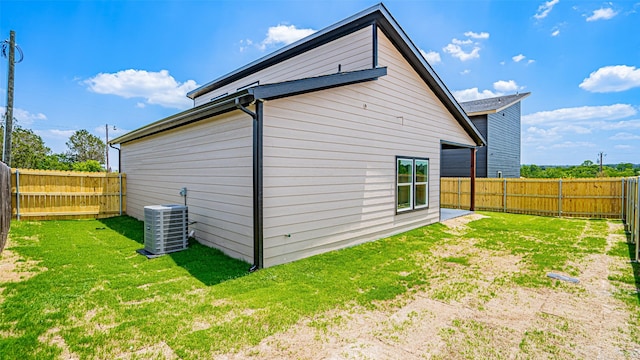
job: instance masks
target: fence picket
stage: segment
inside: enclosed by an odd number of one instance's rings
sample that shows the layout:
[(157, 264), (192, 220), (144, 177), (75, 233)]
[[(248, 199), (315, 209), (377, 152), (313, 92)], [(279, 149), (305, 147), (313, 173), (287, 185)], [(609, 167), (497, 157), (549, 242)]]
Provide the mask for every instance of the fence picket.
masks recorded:
[(17, 219), (42, 220), (92, 218), (101, 218), (120, 215), (126, 212), (126, 175), (117, 173), (103, 173), (69, 172), (21, 169), (12, 169), (12, 200), (13, 216)]

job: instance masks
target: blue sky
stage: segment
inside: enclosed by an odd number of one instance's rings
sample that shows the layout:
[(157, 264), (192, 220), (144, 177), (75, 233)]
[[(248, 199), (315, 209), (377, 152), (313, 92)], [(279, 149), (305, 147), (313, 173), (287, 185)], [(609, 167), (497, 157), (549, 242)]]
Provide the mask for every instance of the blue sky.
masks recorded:
[[(104, 139), (105, 124), (109, 124), (111, 138), (191, 107), (193, 102), (185, 96), (187, 92), (311, 33), (333, 24), (375, 4), (370, 1), (14, 1), (0, 0), (0, 40), (9, 39), (9, 30), (15, 30), (17, 43), (24, 53), (24, 60), (16, 65), (14, 115), (20, 125), (34, 130), (54, 152), (65, 152), (67, 139), (75, 130), (86, 129)], [(596, 161), (598, 152), (605, 152), (604, 163), (640, 162), (640, 1), (525, 1), (454, 0), (450, 1), (385, 1), (387, 7), (459, 101), (519, 92), (533, 92), (522, 103), (522, 163), (527, 164), (579, 164), (586, 160)], [(7, 58), (0, 59), (0, 106), (6, 105)]]

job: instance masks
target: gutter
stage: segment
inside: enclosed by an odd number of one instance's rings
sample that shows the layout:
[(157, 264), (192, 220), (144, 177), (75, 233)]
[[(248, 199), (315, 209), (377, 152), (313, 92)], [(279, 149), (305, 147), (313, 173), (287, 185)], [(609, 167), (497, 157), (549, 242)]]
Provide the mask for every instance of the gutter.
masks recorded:
[(255, 100), (256, 112), (253, 112), (242, 105), (237, 97), (235, 103), (236, 108), (251, 116), (253, 120), (253, 237), (254, 263), (248, 272), (253, 272), (264, 267), (263, 242), (264, 239), (263, 234), (263, 100)]

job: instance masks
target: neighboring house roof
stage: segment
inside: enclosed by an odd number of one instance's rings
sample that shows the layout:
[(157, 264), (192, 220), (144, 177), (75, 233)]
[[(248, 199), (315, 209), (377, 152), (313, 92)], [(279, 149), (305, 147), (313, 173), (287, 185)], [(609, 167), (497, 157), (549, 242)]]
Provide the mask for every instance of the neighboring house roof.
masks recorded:
[(459, 103), (468, 116), (472, 116), (496, 113), (509, 107), (527, 97), (532, 93), (528, 92), (525, 93), (516, 94), (483, 99)]
[[(482, 146), (486, 141), (468, 117), (450, 92), (397, 22), (382, 3), (381, 3), (304, 38), (198, 88), (188, 93), (187, 96), (192, 99), (237, 80), (308, 51), (368, 26), (375, 25), (387, 36), (435, 94), (477, 145)], [(293, 82), (285, 82), (276, 84), (261, 85), (247, 89), (241, 90), (206, 104), (193, 108), (133, 131), (110, 141), (111, 144), (123, 143), (202, 119), (234, 109), (239, 100), (243, 100), (242, 105), (249, 105), (251, 99), (261, 99), (246, 91), (264, 86), (278, 86), (278, 84), (289, 84)], [(307, 89), (306, 92), (363, 81), (372, 80), (383, 75), (369, 76), (369, 78), (350, 82), (338, 82), (331, 86)], [(278, 97), (283, 97), (303, 93), (297, 91), (292, 93), (282, 92)], [(372, 64), (372, 69), (362, 71), (370, 71), (379, 69), (375, 57)], [(338, 73), (330, 76), (339, 76), (346, 73)]]

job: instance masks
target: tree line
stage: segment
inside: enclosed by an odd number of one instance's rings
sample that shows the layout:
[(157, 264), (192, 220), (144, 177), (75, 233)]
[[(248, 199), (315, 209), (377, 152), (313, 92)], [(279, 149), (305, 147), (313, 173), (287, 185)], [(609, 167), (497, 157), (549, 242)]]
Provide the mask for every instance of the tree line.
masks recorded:
[[(11, 141), (11, 168), (51, 170), (96, 172), (104, 171), (106, 144), (98, 137), (84, 129), (75, 131), (66, 143), (67, 151), (60, 153), (53, 153), (50, 148), (46, 146), (42, 138), (30, 129), (15, 125), (12, 130)], [(4, 128), (0, 125), (0, 144), (4, 144)]]
[(622, 163), (615, 165), (602, 165), (602, 172), (600, 165), (586, 159), (581, 165), (573, 166), (551, 166), (521, 165), (521, 177), (528, 178), (584, 178), (607, 177), (631, 177), (640, 175), (640, 165), (629, 163)]

